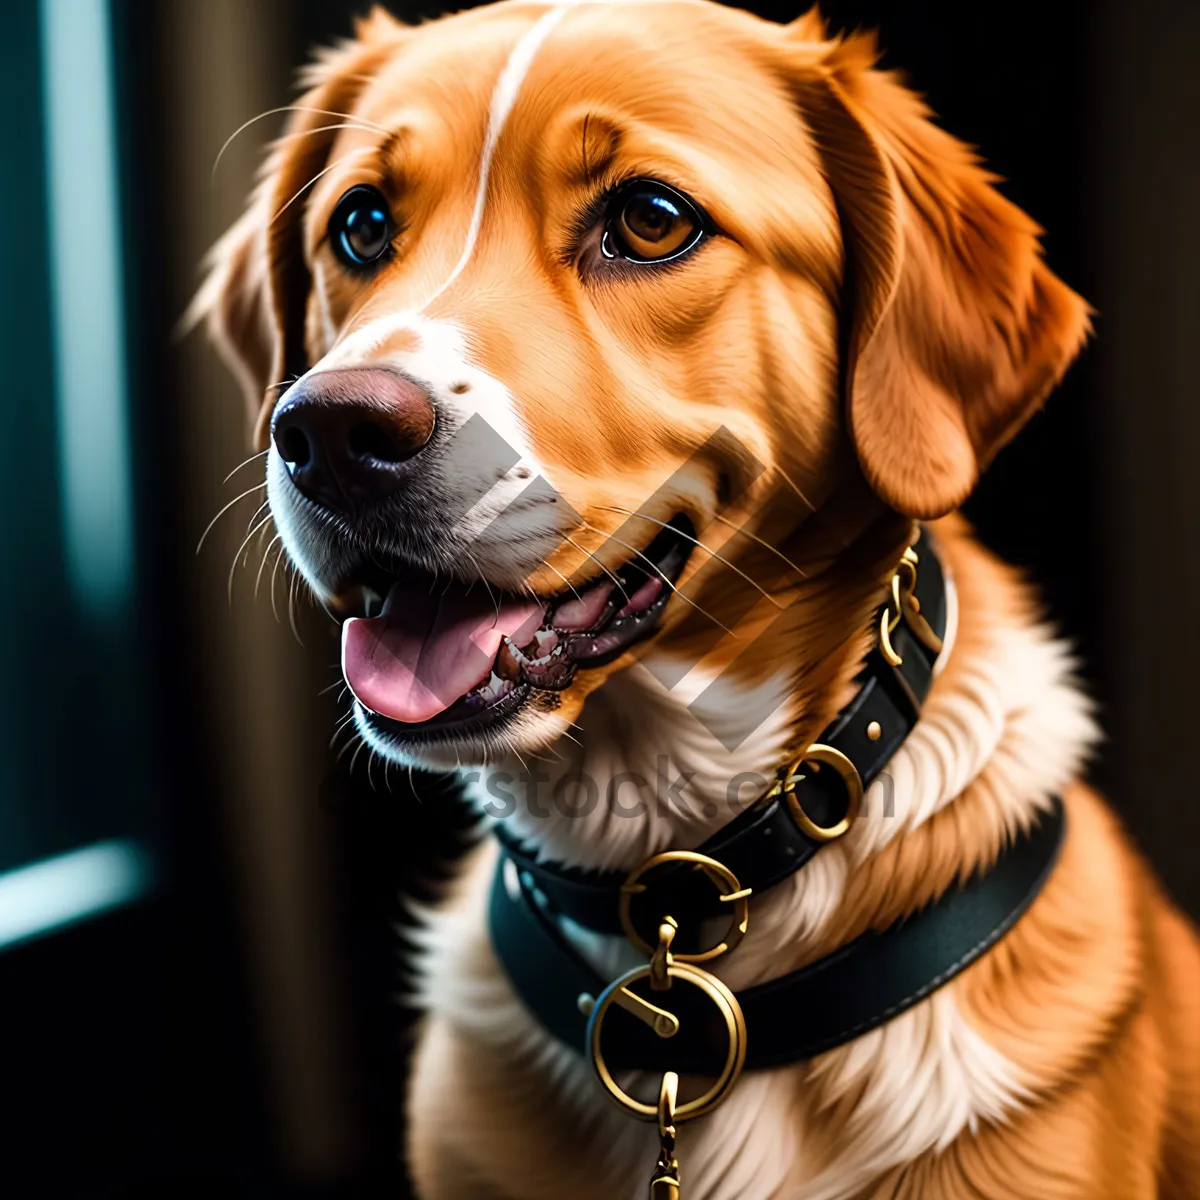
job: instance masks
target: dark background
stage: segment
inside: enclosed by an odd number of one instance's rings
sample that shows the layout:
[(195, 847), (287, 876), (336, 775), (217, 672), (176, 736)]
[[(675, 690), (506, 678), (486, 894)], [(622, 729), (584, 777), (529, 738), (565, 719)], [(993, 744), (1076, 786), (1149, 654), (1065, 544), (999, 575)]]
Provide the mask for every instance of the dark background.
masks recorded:
[[(140, 904), (0, 954), (0, 1061), (13, 1114), (0, 1125), (0, 1189), (12, 1196), (56, 1195), (70, 1183), (90, 1195), (403, 1196), (398, 1154), (406, 1017), (394, 998), (401, 981), (398, 890), (422, 888), (460, 840), (461, 811), (445, 782), (420, 780), (421, 801), (397, 775), (393, 792), (324, 748), (338, 716), (335, 635), (320, 616), (298, 605), (303, 651), (247, 579), (241, 571), (228, 604), (225, 574), (255, 501), (244, 502), (197, 558), (192, 551), (204, 524), (253, 472), (220, 481), (247, 453), (240, 399), (200, 339), (171, 340), (205, 249), (239, 211), (261, 148), (280, 120), (261, 121), (233, 144), (212, 187), (208, 173), (219, 145), (244, 119), (291, 98), (291, 73), (312, 44), (348, 34), (356, 6), (325, 0), (114, 0), (113, 19), (127, 280), (138, 587), (124, 633), (73, 651), (87, 708), (38, 725), (37, 768), (4, 802), (58, 833), (104, 820), (134, 827), (156, 847), (160, 885)], [(1097, 306), (1096, 338), (1047, 408), (995, 464), (967, 510), (986, 541), (1041, 582), (1050, 612), (1075, 641), (1110, 740), (1093, 768), (1179, 900), (1200, 914), (1200, 821), (1191, 770), (1200, 638), (1191, 608), (1197, 591), (1200, 433), (1192, 359), (1200, 323), (1200, 141), (1200, 6), (1186, 0), (965, 5), (957, 0), (863, 3), (838, 0), (822, 7), (837, 27), (880, 27), (886, 63), (903, 67), (953, 133), (981, 147), (1011, 197), (1044, 225), (1050, 266)], [(41, 132), (36, 102), (37, 4), (11, 0), (0, 20), (0, 92), (13, 119), (8, 163), (35, 161)], [(32, 311), (46, 303), (35, 169), (4, 184), (5, 299)], [(18, 386), (3, 407), (9, 427), (5, 509), (19, 514), (33, 483), (19, 440), (47, 436), (37, 423), (38, 362), (27, 344), (4, 345)], [(7, 705), (27, 704), (32, 671), (14, 656), (5, 671)], [(31, 533), (5, 549), (17, 585), (39, 542)], [(755, 11), (789, 20), (796, 11), (766, 4)]]

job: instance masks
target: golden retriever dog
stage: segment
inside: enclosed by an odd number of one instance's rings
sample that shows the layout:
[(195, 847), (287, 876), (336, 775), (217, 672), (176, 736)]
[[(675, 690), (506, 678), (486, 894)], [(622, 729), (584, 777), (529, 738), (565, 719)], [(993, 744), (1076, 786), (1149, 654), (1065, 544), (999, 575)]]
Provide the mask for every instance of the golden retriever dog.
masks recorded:
[[(378, 10), (313, 66), (244, 215), (218, 245), (197, 308), (255, 412), (274, 519), (290, 558), (316, 595), (343, 620), (342, 658), (360, 736), (392, 762), (462, 772), (480, 811), (551, 864), (629, 872), (658, 851), (698, 848), (730, 821), (730, 780), (771, 779), (852, 698), (890, 583), (920, 521), (947, 578), (947, 627), (928, 701), (844, 836), (750, 904), (745, 940), (710, 970), (735, 991), (784, 975), (948, 895), (1062, 802), (1067, 830), (1056, 865), (1025, 914), (987, 953), (905, 1012), (810, 1059), (745, 1073), (712, 1114), (679, 1126), (677, 1157), (688, 1198), (1200, 1198), (1200, 947), (1102, 800), (1078, 780), (1097, 731), (1067, 650), (1046, 625), (1028, 586), (976, 544), (956, 510), (990, 460), (1044, 401), (1088, 335), (1088, 306), (1043, 265), (1036, 227), (895, 75), (879, 69), (870, 37), (831, 37), (815, 12), (782, 26), (700, 0), (507, 1), (411, 28)], [(486, 906), (499, 850), (485, 837), (423, 929), (418, 991), (426, 1012), (411, 1078), (406, 1158), (421, 1198), (602, 1198), (643, 1196), (662, 1134), (610, 1102), (583, 1050), (554, 1038), (517, 995), (490, 942)], [(574, 951), (607, 979), (639, 961), (623, 938), (559, 922)], [(562, 803), (584, 781), (619, 804)], [(649, 797), (641, 785), (665, 777), (670, 795)]]

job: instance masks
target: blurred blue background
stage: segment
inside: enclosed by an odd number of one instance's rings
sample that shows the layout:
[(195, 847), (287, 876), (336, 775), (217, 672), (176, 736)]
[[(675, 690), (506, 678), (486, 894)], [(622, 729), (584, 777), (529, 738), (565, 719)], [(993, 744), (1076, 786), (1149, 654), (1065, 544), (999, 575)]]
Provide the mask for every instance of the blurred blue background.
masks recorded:
[[(292, 97), (293, 72), (313, 44), (349, 34), (358, 6), (327, 0), (6, 0), (0, 8), (0, 249), (0, 343), (6, 383), (0, 401), (0, 682), (0, 1061), (17, 1119), (0, 1124), (0, 1189), (7, 1195), (405, 1195), (398, 1155), (407, 1013), (392, 1000), (402, 973), (398, 895), (424, 889), (462, 840), (463, 816), (451, 785), (430, 778), (381, 791), (327, 747), (338, 716), (335, 631), (277, 573), (253, 537), (257, 492), (235, 502), (196, 556), (199, 536), (216, 512), (262, 478), (255, 462), (226, 478), (250, 451), (236, 388), (198, 338), (172, 339), (207, 248), (239, 212), (264, 144), (281, 129), (277, 116), (249, 127), (209, 179), (215, 153), (238, 125)], [(981, 146), (1013, 197), (1047, 227), (1050, 265), (1098, 306), (1097, 339), (1042, 417), (1000, 459), (967, 509), (986, 540), (1043, 583), (1051, 613), (1076, 640), (1110, 740), (1094, 770), (1179, 900), (1200, 914), (1200, 808), (1192, 797), (1200, 626), (1191, 614), (1200, 574), (1195, 347), (1200, 341), (1200, 141), (1200, 7), (1189, 0), (1149, 0), (1135, 13), (1112, 0), (1015, 1), (1000, 12), (945, 0), (832, 0), (822, 8), (837, 26), (881, 26), (887, 64), (903, 66), (955, 134)], [(758, 3), (755, 11), (788, 20), (800, 10)], [(438, 8), (396, 5), (409, 20)]]

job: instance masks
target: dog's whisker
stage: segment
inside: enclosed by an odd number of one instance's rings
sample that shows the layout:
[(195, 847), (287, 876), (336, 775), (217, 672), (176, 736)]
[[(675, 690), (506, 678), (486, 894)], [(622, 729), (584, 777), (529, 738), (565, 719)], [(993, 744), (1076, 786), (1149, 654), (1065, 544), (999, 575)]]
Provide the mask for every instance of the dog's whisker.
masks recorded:
[(354, 771), (357, 758), (364, 746), (367, 745), (365, 738), (359, 735), (359, 743), (352, 756), (349, 767), (349, 773), (352, 777)]
[[(257, 550), (261, 552), (262, 557), (260, 562), (265, 561), (266, 551), (274, 541), (274, 536), (264, 544), (268, 530), (268, 522), (264, 519), (257, 528), (257, 533), (250, 536), (257, 536)], [(251, 554), (250, 549), (246, 549), (242, 565), (248, 566)], [(270, 518), (274, 518), (273, 512)]]
[(764, 539), (732, 521), (720, 515), (716, 515), (714, 519), (732, 529), (735, 533), (745, 537), (772, 553), (803, 578), (808, 578), (808, 574), (790, 559)]
[(375, 153), (375, 147), (359, 147), (342, 156), (319, 171), (291, 196), (272, 217), (269, 223), (269, 227), (274, 225), (277, 220), (310, 188), (323, 177), (349, 159), (368, 153)]
[(817, 509), (790, 476), (783, 468), (776, 465), (774, 469), (810, 510), (811, 512), (816, 513)]
[[(356, 120), (318, 126), (310, 129), (295, 130), (282, 135), (279, 141), (307, 137), (326, 132), (332, 132), (342, 130), (358, 130), (366, 132), (377, 132), (376, 127), (370, 124), (360, 123)], [(215, 184), (216, 174), (219, 164), (219, 159), (215, 161), (210, 177), (210, 183)]]
[(585, 522), (588, 528), (629, 550), (638, 557), (644, 560), (674, 594), (687, 603), (707, 619), (711, 621), (725, 632), (736, 637), (735, 633), (700, 606), (677, 587), (661, 570), (653, 561), (635, 547), (612, 535), (607, 535), (601, 530)]
[(243, 558), (243, 563), (248, 561), (250, 549), (248, 540), (258, 535), (261, 543), (261, 536), (265, 531), (268, 521), (273, 520), (274, 514), (269, 508), (269, 503), (265, 502), (256, 511), (247, 523), (245, 538), (239, 550)]
[(258, 581), (266, 561), (267, 555), (279, 536), (278, 531), (268, 540), (266, 540), (267, 527), (263, 526), (258, 535), (258, 547), (261, 552), (260, 566), (256, 575), (255, 591), (254, 594), (256, 599), (258, 591)]
[(743, 570), (696, 538), (688, 535), (670, 524), (644, 514), (617, 507), (600, 505), (598, 508), (627, 516), (648, 521), (664, 529), (669, 529), (702, 550), (737, 574), (758, 591), (767, 600), (781, 610), (786, 607)]
[(361, 740), (361, 737), (355, 730), (351, 729), (350, 735), (339, 748), (334, 760), (335, 764), (339, 763), (343, 759), (347, 752), (351, 751)]
[(257, 599), (261, 581), (266, 564), (272, 548), (281, 540), (282, 534), (277, 532), (274, 536), (267, 544), (263, 552), (259, 567), (257, 571), (254, 589), (254, 598)]
[(340, 760), (341, 756), (349, 746), (353, 744), (355, 737), (358, 736), (357, 729), (353, 721), (353, 713), (350, 713), (351, 719), (348, 723), (342, 725), (331, 740), (330, 745), (331, 751), (334, 747), (335, 739), (340, 738), (343, 733), (346, 734), (346, 740), (343, 745), (339, 748), (335, 761)]
[(603, 573), (609, 577), (628, 603), (630, 602), (630, 597), (616, 575), (611, 571), (597, 558), (568, 535), (564, 539), (577, 550), (597, 564)]
[[(391, 131), (364, 118), (351, 114), (301, 105), (287, 105), (275, 107), (260, 113), (246, 121), (235, 130), (225, 141), (215, 157), (210, 177), (214, 182), (216, 173), (224, 155), (235, 139), (246, 130), (261, 120), (284, 113), (299, 112), (328, 116), (355, 123), (370, 131), (389, 136)], [(285, 136), (293, 137), (318, 130), (299, 130)], [(338, 128), (342, 126), (332, 126), (326, 128)]]
[(276, 601), (275, 585), (277, 575), (281, 562), (284, 558), (285, 554), (285, 548), (281, 543), (277, 552), (274, 564), (272, 569), (270, 583), (270, 593), (272, 612), (277, 624), (280, 620)]
[(329, 606), (324, 597), (316, 593), (310, 588), (308, 592), (310, 604), (320, 607), (321, 611), (328, 617), (333, 624), (340, 627), (341, 623), (340, 619), (332, 610)]
[[(579, 592), (571, 583), (569, 579), (560, 571), (543, 558), (542, 564), (557, 575), (564, 583), (571, 592), (575, 595), (577, 599), (582, 600)], [(531, 594), (536, 595), (530, 587)]]
[(328, 744), (330, 749), (333, 749), (335, 743), (340, 735), (353, 720), (354, 715), (352, 710), (337, 723)]
[(234, 578), (243, 549), (247, 549), (255, 534), (264, 528), (272, 519), (272, 514), (268, 513), (261, 522), (248, 532), (244, 540), (235, 553), (227, 578), (227, 596), (230, 603), (232, 603)]
[(295, 598), (299, 576), (298, 572), (293, 571), (289, 589), (288, 608), (289, 624), (294, 637), (300, 646), (304, 645), (297, 626), (295, 612)]
[(228, 483), (234, 475), (253, 462), (267, 455), (270, 450), (265, 450), (252, 455), (241, 462), (236, 466), (226, 475), (222, 481), (222, 485)]
[(243, 499), (267, 486), (265, 481), (245, 490), (222, 507), (207, 525), (198, 542), (195, 553), (198, 556), (208, 535), (217, 522), (226, 512)]
[(256, 509), (247, 522), (246, 528), (248, 532), (252, 526), (269, 506), (270, 500), (265, 501)]
[[(300, 381), (300, 375), (293, 375), (284, 379), (274, 383), (268, 384), (264, 390), (267, 393), (278, 393), (284, 391)], [(263, 454), (269, 454), (269, 450), (261, 452)]]

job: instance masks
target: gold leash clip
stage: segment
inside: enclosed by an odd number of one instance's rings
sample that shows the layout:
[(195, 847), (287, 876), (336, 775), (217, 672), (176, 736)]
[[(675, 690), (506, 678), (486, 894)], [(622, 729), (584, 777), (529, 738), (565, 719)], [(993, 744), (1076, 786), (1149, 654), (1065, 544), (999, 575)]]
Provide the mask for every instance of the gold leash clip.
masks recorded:
[(673, 957), (670, 948), (679, 925), (672, 916), (667, 915), (659, 925), (658, 936), (659, 940), (650, 960), (650, 985), (653, 990), (664, 991), (670, 988), (671, 984), (669, 969), (673, 963)]
[(657, 1117), (660, 1145), (659, 1156), (650, 1185), (650, 1200), (679, 1200), (681, 1193), (681, 1185), (678, 1159), (675, 1152), (676, 1140), (675, 1117), (678, 1083), (678, 1075), (672, 1071), (667, 1071), (661, 1080)]
[[(669, 851), (653, 856), (631, 873), (621, 891), (620, 917), (629, 941), (649, 956), (649, 962), (614, 979), (595, 1000), (589, 1016), (588, 1043), (593, 1065), (605, 1090), (623, 1110), (645, 1121), (658, 1121), (660, 1150), (650, 1188), (650, 1200), (679, 1200), (681, 1192), (679, 1164), (675, 1151), (677, 1123), (708, 1113), (726, 1098), (744, 1068), (747, 1040), (744, 1016), (733, 992), (720, 979), (699, 965), (732, 951), (747, 932), (750, 890), (742, 887), (734, 873), (715, 860), (696, 851)], [(681, 1104), (678, 1099), (678, 1073), (669, 1070), (663, 1075), (657, 1105), (641, 1101), (624, 1090), (617, 1082), (604, 1057), (602, 1039), (604, 1020), (615, 1005), (650, 1027), (659, 1038), (672, 1039), (680, 1030), (680, 1019), (665, 1007), (679, 982), (698, 990), (716, 1010), (726, 1035), (725, 1060), (709, 1089)], [(664, 914), (657, 926), (657, 945), (651, 947), (632, 924), (631, 901), (648, 889), (644, 879), (650, 872), (670, 864), (681, 864), (704, 873), (729, 909), (729, 923), (721, 940), (704, 950), (676, 955), (672, 949), (679, 926), (675, 918)], [(633, 989), (645, 984), (650, 993), (660, 993), (653, 1001)]]

